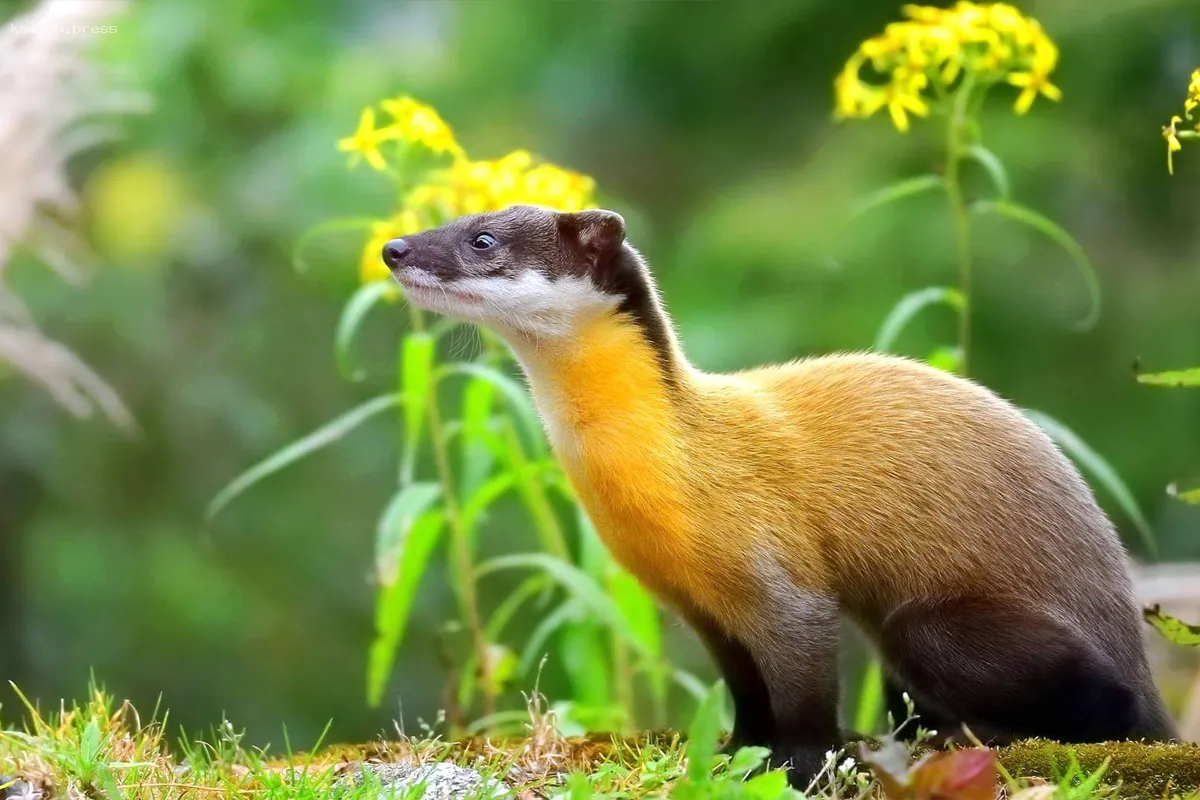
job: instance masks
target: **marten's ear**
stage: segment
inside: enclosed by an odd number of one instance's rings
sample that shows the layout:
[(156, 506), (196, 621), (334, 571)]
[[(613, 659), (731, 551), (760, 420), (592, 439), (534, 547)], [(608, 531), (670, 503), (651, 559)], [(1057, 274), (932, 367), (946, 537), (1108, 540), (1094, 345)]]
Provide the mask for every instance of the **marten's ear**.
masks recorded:
[(594, 266), (601, 264), (617, 252), (625, 238), (625, 224), (623, 218), (617, 213), (601, 209), (593, 209), (574, 213), (559, 214), (559, 227), (560, 233), (585, 253)]

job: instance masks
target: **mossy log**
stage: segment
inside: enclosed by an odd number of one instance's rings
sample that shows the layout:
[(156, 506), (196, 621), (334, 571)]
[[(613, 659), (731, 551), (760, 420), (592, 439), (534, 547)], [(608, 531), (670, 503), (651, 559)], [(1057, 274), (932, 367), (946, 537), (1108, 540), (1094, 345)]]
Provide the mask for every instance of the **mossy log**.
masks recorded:
[(1110, 785), (1120, 783), (1119, 797), (1159, 798), (1180, 795), (1187, 796), (1200, 791), (1200, 744), (1120, 742), (1097, 744), (1065, 745), (1035, 738), (997, 749), (1000, 762), (1014, 778), (1042, 778), (1051, 780), (1065, 773), (1073, 755), (1082, 769), (1089, 773), (1098, 769), (1108, 758), (1109, 764), (1105, 772), (1103, 782)]

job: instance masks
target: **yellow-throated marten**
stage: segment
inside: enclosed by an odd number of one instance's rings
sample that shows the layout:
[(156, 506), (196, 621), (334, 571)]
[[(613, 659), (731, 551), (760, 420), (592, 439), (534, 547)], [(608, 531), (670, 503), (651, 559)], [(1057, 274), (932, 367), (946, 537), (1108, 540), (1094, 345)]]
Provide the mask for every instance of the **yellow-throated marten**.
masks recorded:
[(601, 209), (570, 214), (521, 205), (500, 212), (470, 216), (384, 246), (383, 257), (414, 304), (487, 326), (507, 340), (524, 369), (553, 446), (605, 544), (628, 570), (691, 623), (722, 670), (736, 706), (732, 745), (764, 744), (801, 784), (819, 769), (826, 751), (839, 742), (837, 660), (839, 611), (870, 637), (887, 667), (889, 706), (909, 692), (925, 726), (946, 733), (962, 726), (989, 740), (1036, 736), (1074, 742), (1131, 738), (1168, 739), (1176, 735), (1148, 669), (1127, 557), (1113, 528), (1070, 461), (1013, 406), (970, 381), (903, 358), (864, 354), (815, 358), (732, 374), (707, 374), (687, 363), (646, 265), (626, 240), (621, 216)]

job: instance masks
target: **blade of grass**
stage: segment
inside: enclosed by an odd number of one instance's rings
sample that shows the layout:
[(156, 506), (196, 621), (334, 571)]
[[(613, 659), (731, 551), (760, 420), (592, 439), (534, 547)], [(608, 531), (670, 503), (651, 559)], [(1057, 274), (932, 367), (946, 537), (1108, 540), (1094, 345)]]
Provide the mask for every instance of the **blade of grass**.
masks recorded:
[(374, 281), (360, 287), (346, 304), (340, 317), (335, 338), (335, 360), (341, 375), (349, 380), (358, 381), (365, 377), (365, 370), (353, 368), (350, 359), (350, 348), (369, 311), (382, 300), (400, 297), (400, 292), (396, 285), (386, 281)]
[(387, 394), (372, 399), (333, 420), (307, 436), (288, 445), (244, 472), (232, 481), (214, 497), (207, 508), (207, 517), (211, 520), (235, 498), (258, 482), (322, 448), (334, 443), (371, 418), (400, 405), (405, 401), (400, 394)]
[(929, 287), (905, 295), (895, 304), (885, 319), (875, 340), (874, 349), (881, 352), (889, 352), (895, 342), (908, 324), (923, 310), (931, 305), (944, 304), (961, 313), (965, 305), (963, 297), (957, 289), (949, 287)]
[(877, 191), (868, 196), (853, 209), (850, 215), (851, 220), (870, 211), (915, 195), (934, 190), (944, 188), (945, 182), (941, 176), (931, 174), (916, 177), (896, 182)]
[(1099, 318), (1101, 306), (1101, 295), (1099, 279), (1095, 269), (1082, 247), (1066, 230), (1043, 215), (1026, 207), (1004, 200), (992, 201), (980, 201), (972, 205), (972, 210), (981, 213), (994, 213), (1021, 223), (1042, 233), (1055, 242), (1068, 254), (1079, 270), (1085, 282), (1089, 300), (1089, 310), (1085, 317), (1073, 326), (1078, 330), (1090, 330)]

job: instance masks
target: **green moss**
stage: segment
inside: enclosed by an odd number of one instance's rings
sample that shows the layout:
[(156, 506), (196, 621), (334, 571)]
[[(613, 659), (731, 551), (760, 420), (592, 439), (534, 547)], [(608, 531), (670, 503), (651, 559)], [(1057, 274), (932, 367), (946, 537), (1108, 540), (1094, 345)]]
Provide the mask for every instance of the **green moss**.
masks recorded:
[(1067, 770), (1071, 754), (1075, 755), (1081, 767), (1088, 772), (1098, 769), (1107, 757), (1111, 761), (1103, 779), (1106, 784), (1121, 784), (1120, 797), (1160, 798), (1175, 795), (1188, 795), (1200, 790), (1200, 744), (1171, 744), (1128, 742), (1070, 745), (1035, 739), (1016, 743), (998, 750), (1000, 761), (1013, 777), (1055, 779)]

